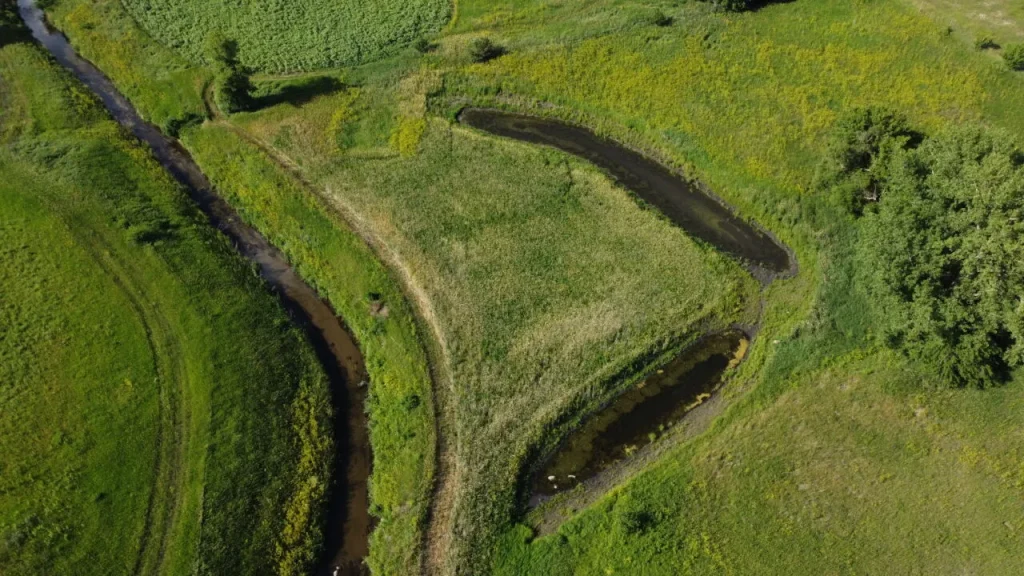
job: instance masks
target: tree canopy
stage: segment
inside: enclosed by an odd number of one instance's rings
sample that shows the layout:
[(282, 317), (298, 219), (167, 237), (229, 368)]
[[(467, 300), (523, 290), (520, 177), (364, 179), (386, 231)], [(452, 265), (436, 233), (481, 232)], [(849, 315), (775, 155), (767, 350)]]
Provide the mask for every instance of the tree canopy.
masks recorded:
[(252, 86), (247, 70), (240, 63), (237, 58), (238, 48), (236, 42), (228, 39), (218, 32), (214, 31), (209, 34), (204, 43), (204, 51), (207, 61), (214, 69), (216, 74), (215, 89), (215, 100), (218, 108), (227, 113), (239, 112), (250, 108), (252, 104)]
[(0, 47), (8, 43), (23, 40), (25, 33), (21, 19), (18, 13), (16, 3), (12, 0), (0, 0)]
[(923, 137), (913, 130), (905, 117), (895, 112), (881, 108), (856, 109), (840, 118), (833, 130), (827, 145), (826, 157), (817, 173), (817, 187), (829, 190), (835, 200), (855, 215), (860, 215), (869, 203), (877, 202), (885, 185), (890, 158), (897, 151), (918, 145)]
[(888, 343), (934, 368), (942, 384), (957, 386), (969, 385), (984, 387), (1004, 379), (1011, 370), (1024, 364), (1024, 239), (1024, 156), (1008, 134), (969, 126), (926, 140), (919, 148), (896, 151), (888, 164), (887, 180), (877, 212), (867, 214), (862, 222), (861, 269)]

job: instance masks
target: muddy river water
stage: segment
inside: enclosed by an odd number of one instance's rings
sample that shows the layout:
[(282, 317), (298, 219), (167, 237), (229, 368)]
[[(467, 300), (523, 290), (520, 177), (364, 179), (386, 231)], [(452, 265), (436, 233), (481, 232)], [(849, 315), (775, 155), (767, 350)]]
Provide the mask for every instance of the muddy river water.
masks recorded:
[(729, 331), (706, 337), (643, 380), (617, 397), (611, 404), (586, 420), (582, 426), (575, 430), (539, 472), (535, 474), (531, 488), (532, 504), (541, 503), (545, 498), (570, 489), (590, 479), (665, 433), (694, 407), (714, 393), (728, 369), (738, 364), (746, 353), (748, 342), (747, 335), (739, 331)]
[(337, 474), (329, 506), (325, 557), (318, 571), (324, 574), (361, 574), (362, 560), (367, 554), (370, 523), (367, 483), (372, 461), (364, 410), (367, 376), (358, 346), (329, 305), (301, 279), (282, 254), (254, 229), (246, 225), (216, 192), (190, 156), (174, 141), (143, 120), (128, 101), (97, 68), (77, 54), (63, 35), (50, 29), (34, 0), (18, 0), (19, 11), (34, 37), (62, 65), (99, 97), (113, 118), (151, 148), (156, 159), (174, 178), (186, 187), (192, 199), (208, 217), (211, 223), (229, 237), (239, 253), (258, 265), (262, 277), (277, 293), (291, 316), (309, 337), (330, 380), (336, 415), (335, 434), (340, 451), (336, 458)]

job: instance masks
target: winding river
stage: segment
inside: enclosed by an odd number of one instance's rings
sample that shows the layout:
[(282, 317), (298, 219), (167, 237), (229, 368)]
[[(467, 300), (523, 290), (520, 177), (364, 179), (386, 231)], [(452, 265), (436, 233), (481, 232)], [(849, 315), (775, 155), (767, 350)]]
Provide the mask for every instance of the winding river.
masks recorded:
[(366, 556), (371, 525), (367, 485), (372, 459), (364, 410), (367, 376), (362, 356), (354, 339), (327, 303), (289, 265), (285, 256), (255, 230), (244, 223), (229, 205), (219, 196), (187, 152), (174, 141), (143, 120), (129, 102), (103, 73), (76, 53), (64, 36), (48, 27), (43, 13), (32, 0), (17, 0), (19, 12), (35, 39), (99, 98), (115, 120), (150, 147), (156, 159), (178, 181), (185, 186), (193, 200), (215, 226), (229, 238), (241, 255), (258, 265), (262, 277), (276, 292), (294, 320), (299, 324), (313, 344), (330, 381), (335, 412), (335, 438), (342, 449), (336, 459), (335, 485), (329, 506), (324, 558), (319, 571), (325, 574), (358, 574), (363, 572), (362, 559)]

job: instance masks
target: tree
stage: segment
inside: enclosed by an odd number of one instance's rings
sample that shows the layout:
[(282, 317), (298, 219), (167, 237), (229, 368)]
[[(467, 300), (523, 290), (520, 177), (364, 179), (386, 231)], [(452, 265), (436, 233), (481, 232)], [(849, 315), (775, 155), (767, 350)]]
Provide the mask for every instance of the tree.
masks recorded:
[(828, 142), (825, 158), (816, 175), (816, 187), (830, 192), (836, 200), (852, 213), (859, 216), (867, 204), (878, 201), (885, 184), (889, 160), (895, 152), (915, 146), (921, 142), (921, 135), (912, 130), (904, 115), (882, 108), (859, 108), (838, 119)]
[(986, 387), (1005, 378), (1011, 370), (1024, 364), (1024, 243), (1024, 156), (1006, 133), (973, 127), (959, 129), (927, 141), (915, 150), (901, 150), (894, 155), (878, 212), (865, 216), (860, 251), (860, 268), (888, 344), (932, 367), (943, 385)]
[(1020, 71), (1024, 71), (1024, 43), (1008, 45), (1003, 52), (1003, 57), (1008, 66), (1013, 70)]
[(227, 39), (219, 31), (213, 31), (207, 37), (204, 44), (204, 54), (207, 61), (214, 69), (216, 74), (215, 83), (215, 101), (218, 108), (228, 114), (246, 110), (252, 106), (252, 87), (248, 72), (240, 63), (238, 59), (238, 47), (235, 41)]
[(486, 62), (505, 53), (505, 49), (496, 44), (490, 39), (486, 37), (478, 37), (471, 42), (469, 48), (469, 53), (471, 58), (474, 62), (481, 63)]
[(252, 106), (252, 86), (247, 73), (236, 69), (226, 71), (217, 77), (216, 82), (215, 100), (219, 109), (229, 114), (247, 110)]
[(0, 47), (10, 43), (18, 42), (26, 39), (27, 35), (19, 14), (17, 8), (16, 3), (12, 0), (0, 0)]

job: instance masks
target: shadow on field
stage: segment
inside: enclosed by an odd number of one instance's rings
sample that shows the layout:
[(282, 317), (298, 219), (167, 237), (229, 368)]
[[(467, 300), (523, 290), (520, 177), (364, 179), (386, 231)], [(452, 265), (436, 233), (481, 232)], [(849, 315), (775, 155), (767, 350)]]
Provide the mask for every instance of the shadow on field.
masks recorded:
[(751, 12), (755, 12), (773, 5), (782, 4), (788, 4), (797, 0), (751, 0), (747, 6), (746, 11)]
[(309, 102), (319, 96), (335, 92), (343, 88), (344, 84), (337, 78), (333, 76), (319, 76), (314, 77), (283, 81), (274, 81), (260, 84), (254, 99), (254, 109), (261, 109), (285, 103), (300, 106)]

